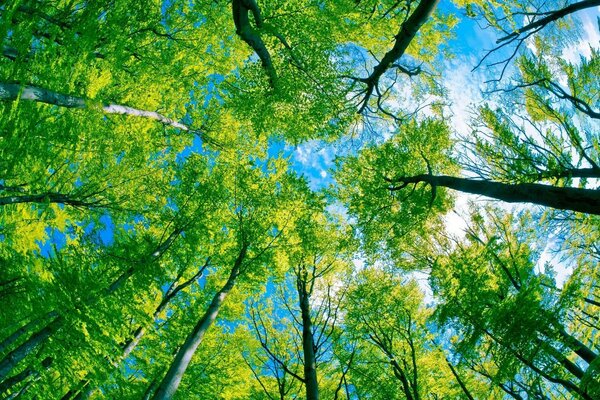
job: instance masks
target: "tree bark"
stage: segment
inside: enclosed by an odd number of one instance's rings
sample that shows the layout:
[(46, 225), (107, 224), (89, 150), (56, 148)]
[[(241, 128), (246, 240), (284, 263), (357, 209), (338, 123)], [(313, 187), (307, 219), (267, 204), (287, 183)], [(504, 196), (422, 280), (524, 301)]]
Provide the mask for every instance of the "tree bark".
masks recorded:
[(546, 16), (530, 23), (516, 30), (510, 34), (497, 40), (497, 44), (519, 36), (521, 33), (530, 31), (536, 29), (540, 29), (546, 25), (570, 14), (589, 8), (600, 6), (600, 0), (585, 0), (580, 2), (572, 4), (561, 9), (550, 13)]
[[(189, 286), (200, 278), (210, 262), (210, 258), (208, 258), (206, 262), (193, 277), (178, 285), (179, 275), (176, 279), (170, 286), (165, 293), (161, 301), (153, 313), (152, 317), (154, 322), (165, 309), (172, 299), (182, 290)], [(146, 326), (139, 326), (136, 330), (131, 338), (121, 345), (122, 353), (119, 360), (125, 360), (137, 346), (148, 329)], [(80, 400), (89, 398), (98, 390), (98, 386), (88, 387), (91, 379), (84, 379), (80, 381), (79, 388), (84, 388), (73, 398), (76, 400)]]
[(28, 332), (31, 329), (40, 323), (40, 322), (49, 318), (54, 318), (60, 315), (55, 311), (50, 311), (42, 316), (35, 319), (27, 323), (23, 326), (18, 329), (0, 343), (0, 353), (2, 353), (22, 336)]
[[(0, 362), (0, 383), (11, 372), (14, 367), (44, 342), (53, 334), (60, 329), (65, 321), (64, 312), (62, 314), (57, 312), (57, 317), (43, 328), (29, 337), (27, 340), (14, 350), (7, 354)], [(134, 274), (137, 269), (132, 266), (125, 271), (108, 287), (84, 300), (83, 303), (89, 305), (93, 304), (101, 298), (108, 296), (117, 291)], [(155, 249), (151, 254), (140, 261), (139, 264), (144, 264), (144, 261), (152, 262), (158, 260), (179, 235), (183, 230), (177, 229), (170, 234), (168, 238)]]
[(395, 43), (391, 50), (386, 53), (378, 65), (375, 66), (371, 75), (366, 78), (358, 79), (367, 84), (363, 103), (359, 110), (359, 114), (366, 108), (368, 101), (372, 94), (381, 77), (392, 65), (396, 61), (401, 58), (419, 30), (429, 18), (438, 4), (440, 0), (421, 0), (414, 11), (402, 25), (398, 33), (395, 37)]
[(0, 197), (0, 206), (5, 205), (23, 203), (59, 203), (76, 207), (90, 207), (101, 206), (103, 205), (101, 200), (97, 200), (87, 201), (83, 199), (78, 199), (65, 194), (48, 192), (47, 193), (24, 195), (15, 195), (3, 197)]
[(468, 400), (474, 400), (473, 396), (471, 395), (463, 381), (458, 374), (451, 362), (446, 357), (446, 362), (450, 369), (452, 373)]
[(307, 400), (319, 400), (319, 392), (316, 368), (315, 346), (312, 328), (312, 322), (310, 312), (310, 296), (306, 287), (306, 277), (299, 274), (297, 278), (298, 279), (297, 286), (299, 297), (299, 303), (301, 311), (302, 325), (302, 340), (304, 363), (304, 375)]
[(232, 12), (237, 35), (254, 50), (261, 61), (264, 70), (266, 71), (271, 87), (275, 89), (277, 81), (277, 75), (271, 59), (270, 53), (261, 37), (251, 25), (249, 14), (252, 13), (255, 23), (258, 28), (262, 28), (262, 19), (260, 10), (255, 0), (232, 0)]
[(565, 187), (557, 187), (548, 185), (531, 183), (517, 184), (507, 184), (498, 182), (478, 180), (439, 175), (422, 174), (410, 177), (391, 179), (386, 179), (393, 184), (399, 184), (399, 186), (390, 186), (388, 190), (395, 191), (399, 190), (410, 184), (424, 182), (434, 187), (440, 186), (467, 193), (481, 195), (511, 203), (518, 203), (522, 202), (536, 204), (548, 207), (591, 214), (600, 215), (600, 190)]
[(390, 358), (390, 362), (393, 368), (393, 372), (397, 379), (401, 381), (405, 395), (408, 400), (413, 400), (413, 394), (411, 390), (411, 386), (404, 372), (392, 354), (388, 352), (388, 357)]
[(175, 393), (188, 366), (196, 350), (201, 343), (205, 334), (217, 317), (221, 307), (230, 292), (234, 286), (236, 280), (240, 273), (241, 266), (246, 256), (248, 246), (244, 244), (240, 251), (228, 278), (225, 284), (214, 296), (207, 310), (191, 332), (182, 346), (177, 353), (166, 375), (161, 382), (152, 398), (154, 400), (162, 400), (171, 399)]
[(598, 358), (598, 355), (591, 349), (566, 331), (563, 326), (558, 326), (558, 332), (560, 336), (563, 340), (563, 343), (569, 347), (573, 351), (590, 365)]
[[(61, 107), (81, 109), (90, 109), (93, 101), (80, 97), (63, 94), (35, 86), (10, 83), (0, 82), (0, 100), (13, 101), (18, 99), (43, 103)], [(164, 125), (179, 129), (183, 131), (199, 135), (202, 139), (207, 140), (206, 135), (197, 130), (193, 129), (188, 125), (178, 122), (159, 113), (117, 104), (105, 104), (100, 106), (100, 110), (106, 114), (110, 114), (125, 115), (135, 117), (147, 118), (159, 122)]]
[(17, 364), (44, 342), (55, 332), (62, 327), (65, 317), (59, 316), (43, 328), (34, 334), (26, 341), (18, 347), (6, 355), (0, 362), (0, 382), (3, 382), (8, 375), (17, 365)]

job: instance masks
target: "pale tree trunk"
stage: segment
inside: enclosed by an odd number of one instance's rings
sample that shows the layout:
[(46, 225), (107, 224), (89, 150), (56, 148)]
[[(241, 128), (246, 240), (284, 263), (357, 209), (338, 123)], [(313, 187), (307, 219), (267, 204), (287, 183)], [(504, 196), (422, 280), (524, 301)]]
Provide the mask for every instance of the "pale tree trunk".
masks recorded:
[[(62, 107), (80, 109), (94, 109), (94, 101), (79, 97), (60, 93), (34, 86), (0, 82), (0, 101), (3, 100), (13, 101), (18, 99), (21, 101), (33, 101)], [(179, 129), (183, 131), (196, 134), (205, 139), (207, 139), (203, 133), (185, 124), (178, 122), (159, 113), (117, 104), (104, 104), (99, 106), (99, 110), (106, 114), (114, 114), (145, 118), (157, 121), (164, 125)]]
[(408, 185), (423, 182), (435, 187), (440, 186), (463, 192), (489, 197), (511, 203), (527, 203), (536, 204), (553, 208), (600, 215), (600, 190), (565, 187), (559, 187), (541, 184), (530, 183), (516, 184), (508, 184), (497, 182), (454, 177), (450, 176), (424, 174), (408, 177), (386, 179), (394, 185), (398, 184), (400, 186), (390, 186), (388, 190), (395, 191), (404, 188)]
[[(15, 349), (7, 354), (0, 362), (0, 382), (2, 382), (20, 362), (48, 339), (57, 331), (62, 328), (65, 321), (64, 312), (62, 314), (57, 312), (57, 317), (40, 330), (34, 333), (23, 343)], [(93, 304), (101, 298), (111, 295), (124, 285), (127, 280), (135, 273), (136, 268), (130, 267), (124, 272), (108, 287), (104, 289), (99, 293), (84, 300), (83, 303), (89, 305)], [(152, 262), (158, 260), (179, 235), (183, 231), (179, 229), (172, 232), (167, 239), (156, 248), (149, 257), (137, 263), (143, 265), (145, 261)], [(20, 332), (21, 336), (25, 332)]]
[(3, 382), (10, 373), (18, 364), (22, 360), (36, 349), (40, 345), (46, 341), (52, 334), (62, 327), (64, 320), (63, 316), (59, 316), (42, 329), (32, 335), (29, 339), (14, 350), (7, 354), (0, 362), (0, 382)]
[[(181, 291), (189, 286), (200, 278), (210, 262), (210, 258), (208, 258), (205, 264), (201, 267), (197, 273), (179, 285), (177, 281), (181, 278), (181, 274), (173, 281), (163, 296), (161, 301), (155, 310), (152, 316), (154, 322), (158, 317), (166, 308), (172, 299)], [(137, 328), (132, 337), (121, 346), (122, 350), (120, 357), (121, 361), (126, 359), (136, 347), (139, 343), (147, 330), (147, 326), (141, 326)], [(98, 389), (98, 387), (89, 387), (90, 379), (84, 379), (80, 381), (79, 387), (81, 391), (77, 394), (77, 389), (70, 390), (67, 397), (63, 397), (64, 400), (72, 398), (76, 400), (86, 399), (92, 396)]]
[(0, 353), (2, 353), (21, 337), (32, 329), (41, 322), (49, 318), (55, 318), (60, 315), (55, 311), (50, 311), (44, 315), (33, 320), (27, 323), (19, 328), (0, 343)]
[(152, 399), (155, 400), (162, 400), (171, 399), (175, 393), (188, 366), (196, 350), (201, 343), (205, 334), (217, 317), (221, 307), (230, 292), (234, 286), (247, 252), (247, 245), (244, 244), (240, 251), (228, 278), (225, 284), (214, 296), (210, 304), (202, 317), (198, 322), (181, 347), (178, 351), (165, 376), (158, 387)]

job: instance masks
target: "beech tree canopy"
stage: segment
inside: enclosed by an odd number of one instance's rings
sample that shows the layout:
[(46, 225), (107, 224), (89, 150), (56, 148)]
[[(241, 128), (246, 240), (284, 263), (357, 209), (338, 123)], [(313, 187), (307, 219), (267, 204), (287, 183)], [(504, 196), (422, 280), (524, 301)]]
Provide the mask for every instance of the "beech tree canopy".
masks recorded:
[(340, 399), (470, 399), (600, 399), (600, 1), (486, 0), (139, 0), (21, 0), (0, 3), (0, 399)]

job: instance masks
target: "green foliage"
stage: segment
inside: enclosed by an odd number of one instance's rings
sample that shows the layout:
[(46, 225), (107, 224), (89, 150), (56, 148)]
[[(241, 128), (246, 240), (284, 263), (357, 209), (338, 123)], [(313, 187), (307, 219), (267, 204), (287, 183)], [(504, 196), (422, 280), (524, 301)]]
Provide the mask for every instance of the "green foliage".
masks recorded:
[[(320, 398), (330, 399), (591, 398), (600, 397), (598, 258), (600, 235), (597, 216), (561, 211), (515, 215), (492, 208), (474, 210), (460, 239), (448, 234), (450, 213), (460, 201), (445, 186), (422, 182), (397, 184), (408, 177), (461, 176), (511, 184), (542, 183), (550, 187), (598, 190), (600, 142), (598, 135), (599, 53), (593, 46), (577, 59), (561, 57), (580, 36), (574, 13), (560, 18), (519, 42), (530, 31), (513, 34), (507, 48), (517, 51), (503, 62), (512, 80), (502, 87), (502, 76), (483, 104), (475, 104), (470, 136), (459, 138), (448, 116), (445, 61), (460, 54), (452, 36), (466, 16), (491, 27), (501, 38), (554, 11), (552, 1), (454, 1), (460, 12), (441, 3), (416, 31), (405, 52), (383, 71), (359, 113), (371, 76), (402, 35), (411, 12), (425, 0), (257, 1), (248, 22), (269, 55), (277, 78), (273, 82), (257, 47), (238, 34), (230, 1), (103, 1), (21, 0), (0, 5), (0, 378), (0, 398), (127, 399), (151, 398), (216, 298), (227, 297), (193, 354), (174, 399), (264, 399), (305, 397), (307, 384), (306, 358), (312, 346)], [(316, 141), (338, 158), (322, 182), (311, 178), (314, 159), (301, 160), (294, 146), (312, 146)], [(429, 275), (430, 288), (415, 279), (414, 271)]]
[[(425, 184), (414, 184), (403, 190), (392, 191), (390, 180), (399, 177), (407, 177), (428, 173), (428, 168), (435, 173), (450, 174), (457, 170), (451, 156), (451, 148), (450, 129), (443, 121), (430, 119), (420, 122), (412, 122), (401, 126), (399, 131), (390, 139), (381, 145), (364, 149), (356, 156), (338, 159), (338, 170), (335, 175), (339, 188), (336, 194), (348, 208), (351, 214), (357, 218), (360, 231), (364, 237), (365, 247), (369, 252), (377, 253), (381, 247), (397, 261), (401, 260), (405, 249), (403, 245), (418, 240), (422, 233), (440, 224), (439, 214), (448, 209), (452, 202), (450, 195), (441, 187), (434, 190)], [(428, 215), (433, 217), (427, 220)]]

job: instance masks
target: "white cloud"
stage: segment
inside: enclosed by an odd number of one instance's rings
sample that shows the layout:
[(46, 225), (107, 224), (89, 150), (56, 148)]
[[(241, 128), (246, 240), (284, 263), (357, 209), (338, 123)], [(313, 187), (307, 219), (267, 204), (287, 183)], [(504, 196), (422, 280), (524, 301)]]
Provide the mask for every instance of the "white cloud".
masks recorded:
[(600, 46), (600, 34), (598, 24), (596, 18), (598, 17), (597, 13), (600, 8), (598, 8), (595, 13), (582, 13), (579, 15), (579, 19), (576, 23), (580, 22), (582, 27), (582, 36), (580, 41), (562, 50), (562, 55), (563, 59), (575, 64), (579, 62), (581, 56), (589, 59), (591, 56), (591, 47), (598, 49)]

